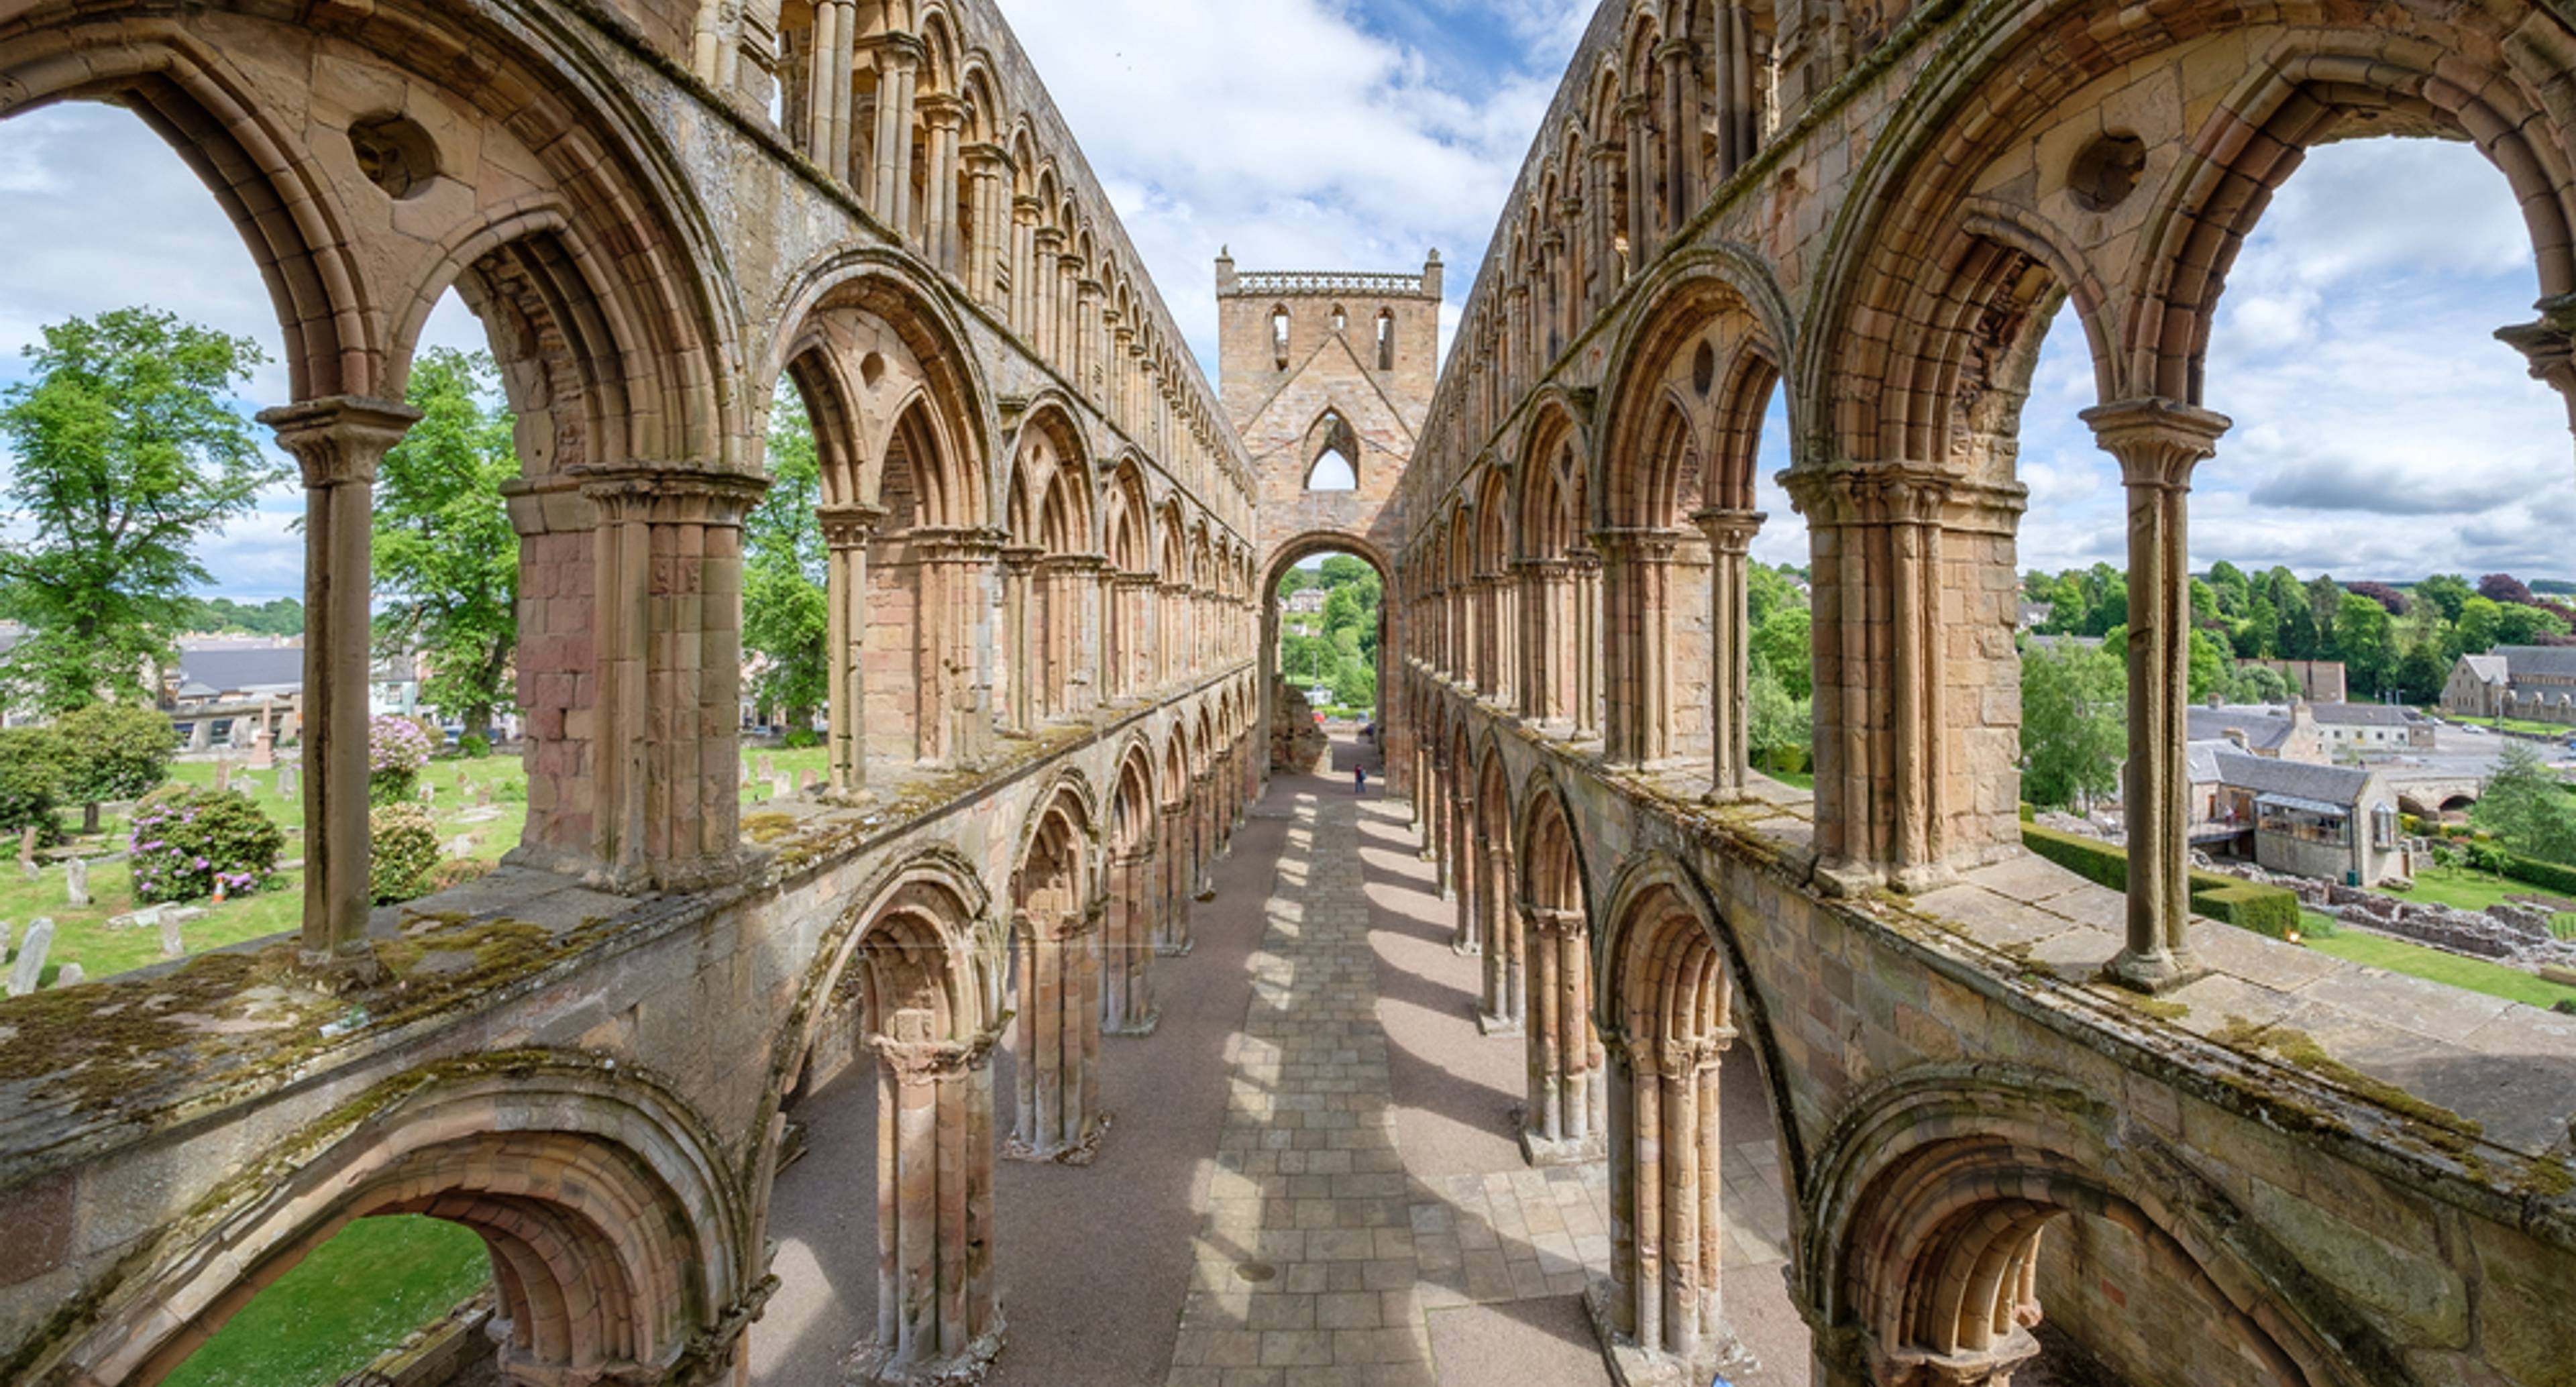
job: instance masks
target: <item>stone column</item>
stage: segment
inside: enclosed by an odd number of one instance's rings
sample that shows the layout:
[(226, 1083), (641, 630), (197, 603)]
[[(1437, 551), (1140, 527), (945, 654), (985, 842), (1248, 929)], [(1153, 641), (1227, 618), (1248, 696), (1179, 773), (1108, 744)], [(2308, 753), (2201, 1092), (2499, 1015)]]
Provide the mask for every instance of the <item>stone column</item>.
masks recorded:
[(1002, 1154), (1014, 1159), (1081, 1165), (1091, 1162), (1110, 1119), (1100, 1108), (1097, 1077), (1102, 1011), (1098, 933), (1107, 904), (1103, 899), (1080, 911), (1017, 911), (1013, 936), (1021, 952), (1017, 1006), (1018, 1043), (1015, 1079), (1019, 1102), (1012, 1135)]
[(830, 789), (843, 803), (856, 803), (867, 797), (865, 639), (870, 598), (867, 573), (867, 548), (886, 513), (881, 507), (856, 504), (823, 507), (818, 511), (828, 550), (827, 593), (827, 649), (832, 653), (828, 672)]
[(973, 224), (970, 229), (964, 271), (971, 296), (999, 316), (1006, 312), (1001, 293), (1001, 268), (1006, 261), (1009, 224), (1005, 211), (1004, 177), (1009, 167), (1008, 154), (998, 145), (979, 142), (962, 152), (972, 191)]
[(1035, 239), (1042, 208), (1033, 196), (1019, 195), (1012, 199), (1011, 221), (1009, 318), (1012, 329), (1033, 354), (1037, 351), (1034, 285), (1037, 253)]
[(1663, 90), (1667, 185), (1672, 201), (1671, 216), (1675, 228), (1688, 220), (1699, 204), (1698, 136), (1701, 126), (1697, 68), (1691, 43), (1681, 36), (1669, 37), (1653, 51), (1662, 64), (1665, 78)]
[(1476, 867), (1472, 810), (1467, 797), (1473, 788), (1472, 769), (1460, 766), (1448, 779), (1446, 807), (1445, 892), (1455, 903), (1452, 950), (1464, 956), (1477, 956), (1483, 951), (1482, 922), (1476, 904), (1480, 875)]
[(766, 479), (740, 474), (639, 467), (578, 469), (584, 492), (597, 510), (596, 559), (600, 596), (597, 625), (599, 861), (612, 881), (628, 890), (644, 884), (680, 890), (722, 880), (738, 859), (741, 596), (741, 520), (766, 488)]
[(1707, 509), (1692, 516), (1707, 538), (1711, 549), (1710, 639), (1713, 657), (1712, 710), (1713, 773), (1710, 799), (1712, 803), (1742, 798), (1749, 774), (1749, 615), (1748, 560), (1750, 543), (1766, 517), (1762, 513), (1737, 509)]
[(1572, 719), (1577, 740), (1590, 740), (1600, 736), (1604, 698), (1602, 683), (1603, 640), (1602, 559), (1596, 550), (1582, 549), (1571, 552), (1570, 592), (1574, 634), (1572, 645)]
[(1671, 572), (1679, 546), (1676, 533), (1653, 529), (1612, 529), (1596, 532), (1593, 539), (1605, 556), (1605, 618), (1609, 626), (1602, 649), (1616, 653), (1607, 671), (1605, 756), (1615, 763), (1647, 767), (1668, 758), (1673, 743), (1668, 622), (1671, 614)]
[(1629, 209), (1628, 224), (1632, 260), (1641, 264), (1663, 239), (1653, 193), (1656, 150), (1648, 136), (1645, 97), (1637, 94), (1620, 102), (1619, 112), (1625, 132), (1625, 193)]
[(1718, 1065), (1734, 1032), (1725, 1030), (1696, 1042), (1629, 1043), (1623, 1047), (1625, 1078), (1610, 1105), (1613, 1224), (1612, 1278), (1605, 1297), (1592, 1305), (1621, 1379), (1702, 1382), (1746, 1367), (1747, 1357), (1722, 1316), (1722, 1248)]
[(1051, 359), (1057, 370), (1069, 379), (1075, 379), (1079, 389), (1078, 366), (1080, 350), (1076, 287), (1079, 282), (1081, 262), (1069, 240), (1052, 264), (1055, 326), (1053, 334), (1054, 352)]
[(1524, 1030), (1528, 1007), (1527, 944), (1519, 912), (1515, 907), (1516, 881), (1514, 854), (1498, 840), (1488, 845), (1477, 891), (1483, 948), (1482, 995), (1478, 1019), (1481, 1032), (1490, 1035), (1517, 1035)]
[(1587, 259), (1591, 266), (1587, 316), (1598, 312), (1624, 278), (1625, 263), (1615, 243), (1615, 221), (1611, 214), (1612, 198), (1624, 195), (1624, 180), (1618, 167), (1619, 149), (1606, 132), (1600, 132), (1602, 141), (1591, 148), (1586, 166), (1589, 183), (1584, 199), (1587, 212), (1585, 227), (1590, 249)]
[(962, 271), (958, 255), (957, 186), (960, 135), (964, 114), (962, 102), (953, 96), (935, 95), (917, 103), (926, 128), (927, 164), (924, 194), (922, 252), (936, 270), (955, 275)]
[(1031, 735), (1040, 715), (1037, 691), (1039, 654), (1045, 636), (1038, 628), (1041, 600), (1035, 592), (1037, 567), (1044, 551), (1032, 545), (1007, 545), (1001, 551), (1004, 590), (1003, 641), (1006, 653), (1006, 685), (1000, 711), (1006, 732), (1019, 736)]
[(1156, 878), (1159, 864), (1156, 846), (1150, 836), (1138, 846), (1113, 853), (1108, 864), (1112, 885), (1102, 952), (1101, 1025), (1104, 1033), (1140, 1036), (1153, 1033), (1159, 1021), (1159, 1009), (1155, 1005), (1149, 976), (1158, 945), (1156, 910), (1161, 895)]
[(302, 718), (306, 869), (299, 956), (303, 967), (330, 978), (361, 984), (377, 976), (373, 951), (365, 937), (369, 907), (369, 750), (372, 485), (382, 458), (422, 415), (400, 403), (343, 395), (272, 409), (257, 418), (275, 431), (280, 446), (297, 459), (306, 491), (306, 634)]
[(847, 7), (836, 0), (823, 0), (814, 7), (810, 54), (806, 54), (808, 92), (804, 106), (805, 128), (800, 133), (803, 152), (827, 170), (836, 169), (830, 155), (833, 147), (833, 119), (837, 109), (834, 94), (836, 78), (840, 75), (839, 54), (850, 34), (842, 27)]
[(892, 35), (878, 42), (874, 52), (879, 80), (876, 129), (870, 163), (875, 185), (869, 208), (902, 240), (910, 237), (911, 142), (919, 55), (915, 39)]
[(1075, 286), (1076, 349), (1072, 372), (1078, 392), (1098, 404), (1104, 392), (1101, 365), (1100, 323), (1103, 286), (1086, 274), (1078, 276)]
[(964, 1043), (929, 1039), (932, 1023), (926, 1011), (897, 1012), (887, 1034), (870, 1040), (880, 1057), (878, 1129), (878, 1311), (876, 1328), (852, 1365), (861, 1381), (970, 1381), (980, 1376), (1001, 1348), (1004, 1328), (993, 1266), (991, 1033)]
[(1594, 1032), (1588, 940), (1581, 912), (1534, 908), (1524, 903), (1521, 907), (1533, 974), (1528, 1047), (1528, 1101), (1524, 1109), (1521, 1140), (1525, 1155), (1532, 1165), (1574, 1164), (1600, 1158), (1605, 1150), (1607, 1087), (1603, 1080), (1604, 1049)]
[(1218, 809), (1217, 777), (1212, 754), (1208, 769), (1195, 773), (1192, 778), (1193, 846), (1191, 857), (1191, 896), (1196, 902), (1212, 901), (1216, 895), (1211, 874), (1218, 840)]
[(1189, 875), (1191, 856), (1188, 804), (1172, 800), (1161, 807), (1162, 837), (1159, 855), (1163, 897), (1154, 921), (1156, 952), (1164, 956), (1183, 956), (1192, 949)]
[(2101, 406), (2082, 413), (2101, 446), (2118, 460), (2128, 495), (2129, 621), (2128, 647), (2129, 745), (2124, 796), (2128, 851), (2127, 944), (2109, 966), (2113, 977), (2141, 991), (2164, 991), (2201, 974), (2188, 945), (2188, 779), (2184, 764), (2188, 700), (2190, 615), (2186, 500), (2196, 464), (2212, 455), (2230, 420), (2207, 410), (2165, 399), (2138, 399)]
[(984, 654), (984, 623), (991, 599), (986, 576), (1001, 553), (1004, 536), (987, 529), (937, 529), (924, 527), (911, 532), (921, 568), (922, 600), (921, 658), (925, 709), (936, 711), (925, 737), (925, 760), (952, 768), (979, 764), (991, 749), (993, 711)]
[(1191, 662), (1188, 650), (1190, 637), (1186, 606), (1190, 589), (1186, 582), (1167, 580), (1160, 583), (1162, 627), (1157, 644), (1158, 666), (1157, 684), (1169, 686)]

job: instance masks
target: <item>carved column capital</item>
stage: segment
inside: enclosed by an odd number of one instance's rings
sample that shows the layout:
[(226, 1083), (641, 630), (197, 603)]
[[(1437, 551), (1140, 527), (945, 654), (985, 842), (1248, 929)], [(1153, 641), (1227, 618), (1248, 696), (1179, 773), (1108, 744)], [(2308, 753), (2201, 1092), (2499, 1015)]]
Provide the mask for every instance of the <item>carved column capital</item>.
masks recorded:
[(2182, 491), (2188, 489), (2194, 467), (2215, 453), (2217, 441), (2233, 423), (2226, 415), (2167, 399), (2151, 397), (2115, 402), (2082, 411), (2079, 417), (2093, 429), (2098, 444), (2120, 462), (2124, 485)]
[(572, 468), (584, 495), (596, 507), (602, 524), (639, 522), (670, 524), (738, 525), (769, 487), (768, 479), (745, 473), (719, 472), (679, 467), (628, 466)]
[(1700, 527), (1717, 553), (1739, 556), (1749, 553), (1750, 545), (1768, 516), (1764, 513), (1747, 509), (1709, 508), (1694, 513), (1690, 518)]
[(888, 514), (886, 508), (863, 504), (818, 507), (817, 513), (827, 546), (835, 551), (865, 547)]
[(275, 431), (279, 446), (297, 458), (306, 488), (324, 489), (352, 483), (372, 485), (381, 459), (423, 415), (403, 403), (357, 396), (332, 396), (261, 411), (255, 418)]

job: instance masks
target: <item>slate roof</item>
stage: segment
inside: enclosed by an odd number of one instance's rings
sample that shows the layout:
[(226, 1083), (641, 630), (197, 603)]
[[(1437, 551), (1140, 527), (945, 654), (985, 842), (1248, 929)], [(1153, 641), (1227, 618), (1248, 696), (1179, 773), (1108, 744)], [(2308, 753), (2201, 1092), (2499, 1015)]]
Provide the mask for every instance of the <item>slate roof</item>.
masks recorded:
[(2357, 806), (2372, 776), (2368, 771), (2338, 766), (2320, 765), (2253, 756), (2229, 750), (2215, 753), (2220, 783), (2230, 787), (2251, 791), (2258, 795), (2282, 796), (2328, 804), (2347, 809)]
[(2498, 655), (2468, 655), (2463, 657), (2473, 676), (2483, 683), (2492, 684), (2501, 684), (2509, 681), (2510, 667), (2507, 659)]
[(2287, 741), (2293, 729), (2292, 719), (2264, 708), (2242, 707), (2213, 708), (2195, 705), (2187, 710), (2187, 742), (2227, 742), (2226, 731), (2242, 730), (2250, 747), (2269, 749), (2278, 747)]
[(179, 673), (182, 683), (203, 685), (224, 693), (300, 689), (303, 673), (304, 651), (299, 647), (262, 646), (180, 650)]
[(2312, 717), (2321, 724), (2380, 726), (2407, 726), (2422, 720), (2411, 709), (2378, 703), (2321, 703), (2311, 705)]
[(2221, 740), (2217, 741), (2195, 741), (2186, 743), (2186, 783), (2196, 785), (2213, 784), (2220, 780), (2217, 757), (2221, 751), (2232, 751), (2234, 744)]
[(2502, 657), (2506, 663), (2510, 678), (2542, 677), (2576, 678), (2576, 647), (2534, 646), (2499, 646), (2489, 652), (2489, 658)]

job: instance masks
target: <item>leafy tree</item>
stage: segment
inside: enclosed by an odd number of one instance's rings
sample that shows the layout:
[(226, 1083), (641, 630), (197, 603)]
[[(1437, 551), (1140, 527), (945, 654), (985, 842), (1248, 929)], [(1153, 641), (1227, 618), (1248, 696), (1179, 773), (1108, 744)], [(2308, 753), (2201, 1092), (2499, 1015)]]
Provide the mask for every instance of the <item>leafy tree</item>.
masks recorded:
[(754, 687), (759, 702), (784, 709), (790, 726), (809, 727), (813, 709), (827, 700), (829, 686), (827, 560), (817, 509), (820, 501), (819, 459), (810, 421), (794, 388), (782, 385), (772, 407), (768, 444), (771, 487), (744, 523), (744, 645), (768, 660)]
[(2430, 602), (2439, 608), (2443, 619), (2455, 622), (2459, 619), (2465, 602), (2475, 595), (2464, 578), (2450, 574), (2438, 574), (2426, 578), (2416, 584), (2413, 590), (2417, 599)]
[(2292, 602), (2279, 608), (2280, 614), (2276, 644), (2280, 657), (2301, 660), (2322, 658), (2324, 643), (2323, 636), (2303, 590)]
[(511, 413), (498, 400), (498, 371), (489, 355), (434, 348), (414, 364), (405, 400), (424, 416), (383, 459), (376, 488), (372, 548), (377, 613), (373, 636), (380, 655), (426, 654), (431, 671), (423, 692), (429, 703), (462, 720), (468, 734), (487, 736), (495, 713), (515, 698), (511, 667), (517, 645), (518, 541), (500, 488), (518, 474)]
[(1281, 577), (1275, 590), (1277, 595), (1283, 599), (1296, 592), (1322, 586), (1317, 574), (1301, 567), (1291, 566)]
[(1319, 570), (1320, 585), (1328, 589), (1334, 589), (1374, 577), (1374, 571), (1365, 561), (1351, 555), (1335, 554), (1324, 559)]
[(2126, 748), (2126, 673), (2121, 661), (2105, 648), (2035, 647), (2025, 653), (2022, 674), (2023, 726), (2022, 758), (2024, 797), (2041, 806), (2086, 805), (2116, 789)]
[[(1747, 565), (1747, 583), (1748, 621), (1751, 628), (1759, 629), (1773, 612), (1785, 608), (1805, 609), (1806, 604), (1786, 572), (1754, 560)], [(2042, 601), (2047, 599), (2033, 596), (2032, 601)]]
[(56, 811), (65, 798), (68, 759), (60, 737), (51, 727), (0, 728), (0, 833), (14, 838), (32, 825), (41, 844), (58, 841), (62, 833)]
[(1344, 707), (1361, 708), (1374, 705), (1376, 698), (1376, 681), (1374, 672), (1370, 666), (1356, 660), (1344, 662), (1332, 681), (1336, 703)]
[(2450, 650), (2455, 654), (2483, 654), (2502, 642), (2504, 608), (2491, 599), (2481, 596), (2471, 596), (2464, 601), (2454, 629)]
[(1790, 699), (1804, 701), (1812, 696), (1812, 619), (1806, 609), (1782, 609), (1775, 612), (1751, 634), (1748, 643), (1751, 657), (1767, 664)]
[(2393, 679), (2394, 688), (2401, 700), (2410, 704), (2431, 704), (2439, 700), (2452, 664), (2437, 646), (2435, 638), (2428, 633), (2418, 638), (2409, 648), (2398, 666)]
[(217, 631), (259, 635), (296, 636), (304, 633), (305, 619), (302, 604), (291, 598), (279, 598), (263, 604), (237, 603), (228, 598), (193, 599), (184, 623), (190, 630)]
[(1755, 655), (1749, 677), (1747, 713), (1748, 752), (1755, 765), (1770, 771), (1804, 771), (1812, 760), (1812, 702), (1791, 695), (1782, 678), (1768, 659)]
[(2375, 694), (2385, 687), (2399, 660), (2392, 619), (2386, 608), (2370, 597), (2345, 592), (2340, 597), (2333, 628), (2333, 653), (2345, 663), (2350, 686), (2354, 691)]
[(2215, 623), (2221, 616), (2217, 591), (2199, 578), (2189, 578), (2187, 582), (2187, 597), (2192, 621), (2196, 624)]
[(2568, 635), (2570, 627), (2565, 620), (2542, 608), (2534, 606), (2502, 606), (2499, 612), (2498, 643), (2510, 645), (2530, 645), (2543, 643), (2547, 638)]
[(2230, 667), (2222, 677), (2218, 691), (2223, 702), (2238, 704), (2284, 704), (2299, 691), (2288, 675), (2267, 665), (2255, 664), (2238, 664)]
[(2214, 693), (2223, 694), (2232, 662), (2213, 635), (2206, 630), (2194, 629), (2189, 633), (2188, 650), (2188, 696), (2195, 702), (2203, 700)]
[(66, 798), (84, 804), (84, 833), (99, 832), (101, 801), (139, 798), (163, 783), (176, 753), (176, 739), (171, 719), (151, 707), (97, 702), (60, 716), (51, 727), (62, 743), (64, 773), (62, 790)]
[(2360, 581), (2349, 585), (2348, 591), (2379, 603), (2391, 616), (2407, 616), (2411, 606), (2404, 593), (2389, 585), (2374, 581)]
[(2483, 576), (2478, 585), (2478, 594), (2503, 605), (2526, 605), (2534, 602), (2534, 595), (2529, 587), (2511, 575), (2498, 573)]
[(0, 434), (17, 456), (5, 495), (27, 539), (0, 548), (0, 606), (30, 628), (0, 665), (0, 698), (60, 713), (104, 697), (146, 699), (145, 668), (172, 660), (174, 636), (186, 621), (189, 587), (212, 579), (192, 553), (196, 539), (251, 509), (259, 490), (285, 474), (258, 449), (250, 425), (226, 401), (265, 358), (257, 344), (137, 307), (47, 326), (29, 380), (0, 391)]
[(2576, 798), (2569, 795), (2539, 753), (2526, 742), (2508, 741), (2471, 814), (2472, 821), (2516, 852), (2544, 860), (2576, 865)]
[(2279, 615), (2268, 597), (2258, 595), (2248, 598), (2246, 618), (2236, 633), (2235, 646), (2238, 656), (2246, 658), (2276, 658), (2279, 635)]
[(2223, 613), (2241, 617), (2247, 610), (2251, 598), (2250, 581), (2247, 575), (2231, 563), (2221, 560), (2213, 566), (2207, 580)]

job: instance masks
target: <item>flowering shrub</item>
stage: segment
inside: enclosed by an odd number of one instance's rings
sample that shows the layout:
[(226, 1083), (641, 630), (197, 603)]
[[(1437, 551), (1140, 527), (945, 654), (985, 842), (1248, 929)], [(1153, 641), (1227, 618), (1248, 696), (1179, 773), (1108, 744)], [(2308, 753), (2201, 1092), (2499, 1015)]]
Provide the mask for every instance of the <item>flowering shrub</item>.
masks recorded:
[(419, 893), (420, 878), (438, 861), (440, 846), (434, 821), (426, 809), (411, 803), (389, 803), (373, 809), (369, 817), (370, 839), (369, 883), (372, 900), (378, 904), (408, 899)]
[(171, 785), (142, 801), (133, 812), (129, 840), (133, 890), (138, 903), (193, 900), (212, 896), (219, 882), (228, 896), (248, 894), (272, 884), (285, 835), (263, 810), (242, 793)]
[(418, 774), (430, 761), (432, 743), (415, 720), (398, 716), (384, 716), (371, 719), (369, 735), (370, 802), (379, 806), (411, 801), (415, 794)]

